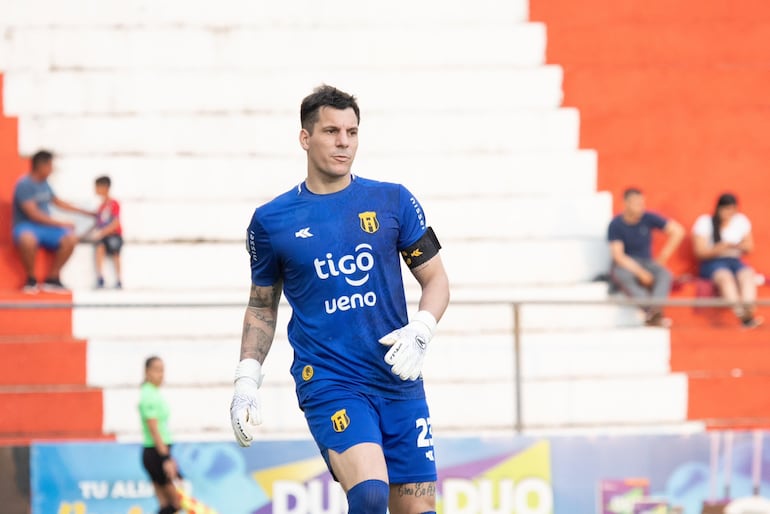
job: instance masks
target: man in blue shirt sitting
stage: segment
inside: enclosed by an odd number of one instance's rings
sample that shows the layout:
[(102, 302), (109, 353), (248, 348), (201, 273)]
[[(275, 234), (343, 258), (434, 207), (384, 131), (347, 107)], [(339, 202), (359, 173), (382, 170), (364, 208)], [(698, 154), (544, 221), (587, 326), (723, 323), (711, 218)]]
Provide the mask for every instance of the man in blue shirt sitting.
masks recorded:
[[(685, 234), (684, 228), (677, 222), (645, 210), (644, 196), (639, 189), (629, 188), (624, 193), (624, 211), (612, 219), (609, 225), (608, 233), (612, 262), (611, 279), (620, 289), (633, 298), (661, 300), (667, 298), (670, 292), (672, 281), (672, 276), (665, 263), (681, 243)], [(669, 321), (663, 318), (661, 306), (644, 307), (646, 325), (655, 326), (667, 326)], [(652, 230), (662, 230), (668, 237), (657, 258), (652, 257)]]
[(57, 197), (53, 191), (47, 180), (53, 171), (53, 153), (42, 150), (33, 155), (31, 162), (31, 170), (16, 183), (13, 196), (13, 225), (12, 232), (13, 240), (19, 252), (26, 277), (26, 281), (23, 287), (24, 292), (33, 293), (38, 292), (38, 284), (34, 269), (35, 257), (40, 247), (53, 252), (53, 259), (47, 275), (42, 285), (43, 290), (51, 292), (69, 292), (61, 283), (59, 276), (61, 269), (73, 253), (77, 240), (72, 222), (58, 220), (51, 216), (50, 208), (51, 204), (61, 209), (92, 216), (96, 213), (79, 208)]

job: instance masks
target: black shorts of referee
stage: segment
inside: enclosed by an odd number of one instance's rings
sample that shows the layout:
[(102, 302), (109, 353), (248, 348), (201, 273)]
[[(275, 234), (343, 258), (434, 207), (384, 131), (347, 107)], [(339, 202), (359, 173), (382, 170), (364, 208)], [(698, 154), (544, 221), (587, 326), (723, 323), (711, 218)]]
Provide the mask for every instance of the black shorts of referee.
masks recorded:
[[(163, 459), (155, 447), (144, 447), (142, 457), (142, 462), (145, 469), (150, 477), (152, 482), (159, 485), (166, 485), (170, 483), (170, 481), (163, 468)], [(180, 479), (183, 478), (181, 472), (177, 469), (177, 473)], [(169, 453), (171, 450), (171, 444), (168, 447)]]

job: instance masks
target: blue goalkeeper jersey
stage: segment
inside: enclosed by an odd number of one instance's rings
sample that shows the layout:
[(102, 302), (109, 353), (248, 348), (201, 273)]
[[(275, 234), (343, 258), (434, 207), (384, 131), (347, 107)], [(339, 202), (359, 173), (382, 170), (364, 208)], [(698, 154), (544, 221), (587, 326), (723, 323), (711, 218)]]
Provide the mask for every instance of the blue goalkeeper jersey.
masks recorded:
[(393, 374), (383, 359), (388, 348), (378, 342), (379, 338), (407, 323), (408, 318), (399, 252), (418, 241), (427, 229), (426, 220), (421, 206), (413, 195), (402, 185), (371, 180), (353, 176), (351, 184), (342, 191), (321, 195), (310, 192), (303, 183), (256, 209), (247, 230), (247, 243), (250, 259), (252, 283), (257, 286), (271, 286), (282, 277), (284, 294), (292, 308), (292, 315), (288, 325), (288, 337), (294, 351), (294, 359), (291, 368), (300, 402), (321, 385), (342, 384), (389, 398), (423, 398), (423, 380), (405, 381)]

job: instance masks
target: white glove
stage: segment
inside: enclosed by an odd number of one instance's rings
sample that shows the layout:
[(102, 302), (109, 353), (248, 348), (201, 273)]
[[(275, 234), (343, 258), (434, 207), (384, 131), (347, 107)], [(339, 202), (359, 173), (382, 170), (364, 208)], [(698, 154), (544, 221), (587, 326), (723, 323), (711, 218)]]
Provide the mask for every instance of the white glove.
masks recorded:
[(234, 383), (235, 389), (230, 409), (232, 426), (237, 442), (244, 447), (250, 446), (253, 437), (252, 430), (262, 422), (260, 408), (259, 388), (262, 381), (261, 364), (255, 359), (243, 359), (237, 366)]
[(379, 339), (379, 343), (391, 347), (384, 357), (385, 362), (392, 366), (391, 370), (403, 380), (416, 380), (421, 374), (424, 357), (436, 326), (437, 322), (432, 314), (424, 310), (416, 313), (412, 320), (405, 326), (390, 333)]

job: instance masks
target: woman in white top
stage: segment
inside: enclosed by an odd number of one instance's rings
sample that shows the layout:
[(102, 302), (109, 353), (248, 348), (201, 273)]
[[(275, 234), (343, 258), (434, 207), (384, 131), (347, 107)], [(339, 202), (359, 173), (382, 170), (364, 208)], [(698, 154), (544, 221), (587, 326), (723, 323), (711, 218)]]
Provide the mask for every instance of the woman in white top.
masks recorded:
[(736, 314), (740, 319), (744, 327), (753, 328), (759, 325), (762, 320), (754, 315), (754, 305), (756, 298), (757, 283), (754, 270), (742, 261), (742, 256), (754, 249), (751, 222), (747, 217), (738, 211), (737, 200), (733, 194), (725, 193), (719, 196), (713, 215), (703, 214), (696, 219), (693, 230), (694, 253), (700, 261), (699, 275), (704, 278), (713, 280), (723, 298), (733, 303)]

